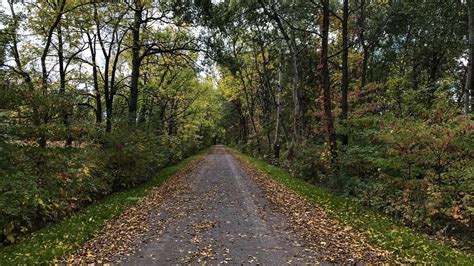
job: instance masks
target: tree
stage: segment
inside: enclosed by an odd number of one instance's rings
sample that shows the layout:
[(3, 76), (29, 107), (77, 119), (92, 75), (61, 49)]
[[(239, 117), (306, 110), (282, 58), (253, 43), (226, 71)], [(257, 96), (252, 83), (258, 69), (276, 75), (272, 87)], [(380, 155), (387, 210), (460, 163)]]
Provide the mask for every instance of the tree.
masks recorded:
[(348, 142), (348, 133), (347, 122), (346, 122), (348, 114), (348, 100), (349, 78), (349, 69), (348, 58), (349, 54), (348, 35), (349, 9), (349, 0), (344, 0), (343, 3), (342, 33), (342, 70), (341, 93), (341, 113), (340, 118), (342, 123), (344, 127), (344, 132), (342, 135), (342, 144), (347, 146)]
[(322, 10), (322, 33), (321, 56), (321, 60), (319, 68), (321, 71), (323, 97), (324, 113), (325, 117), (324, 124), (325, 124), (328, 141), (330, 148), (331, 156), (333, 160), (336, 158), (337, 150), (337, 142), (332, 112), (331, 99), (330, 77), (328, 56), (329, 44), (330, 10), (329, 4), (329, 0), (321, 0)]
[(293, 129), (293, 145), (294, 145), (300, 142), (302, 132), (302, 128), (303, 118), (301, 104), (301, 94), (299, 73), (298, 64), (296, 41), (293, 35), (291, 38), (289, 34), (283, 24), (281, 19), (275, 8), (274, 4), (270, 4), (269, 7), (261, 0), (258, 1), (265, 12), (275, 23), (287, 45), (290, 53), (293, 78), (293, 100), (294, 104)]
[(474, 60), (474, 2), (471, 0), (467, 0), (468, 18), (468, 26), (469, 30), (468, 37), (468, 43), (469, 41), (468, 48), (469, 46), (468, 52), (469, 56), (468, 61), (468, 67), (465, 84), (464, 101), (464, 111), (466, 114), (469, 113), (469, 109), (474, 110), (474, 78), (473, 64)]
[(129, 113), (130, 125), (135, 126), (136, 122), (137, 115), (138, 97), (138, 84), (140, 73), (140, 67), (142, 56), (140, 53), (141, 48), (140, 45), (140, 30), (142, 23), (142, 15), (144, 8), (142, 1), (134, 1), (134, 6), (132, 7), (133, 13), (133, 22), (131, 27), (132, 37), (132, 66), (130, 86), (129, 107)]

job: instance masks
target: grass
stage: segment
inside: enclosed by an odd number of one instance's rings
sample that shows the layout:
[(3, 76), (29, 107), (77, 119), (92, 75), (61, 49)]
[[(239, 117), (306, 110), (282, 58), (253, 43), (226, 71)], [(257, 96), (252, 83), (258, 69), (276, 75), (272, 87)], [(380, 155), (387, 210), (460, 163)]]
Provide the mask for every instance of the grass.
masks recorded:
[(358, 230), (374, 245), (389, 251), (392, 253), (396, 263), (411, 263), (448, 264), (474, 265), (474, 255), (447, 246), (441, 242), (430, 239), (425, 235), (417, 232), (407, 227), (401, 225), (389, 217), (376, 212), (353, 201), (334, 194), (327, 190), (291, 176), (286, 170), (268, 164), (262, 161), (236, 151), (235, 153), (264, 172), (268, 175), (304, 197), (324, 208), (330, 215), (344, 223)]
[(114, 193), (93, 204), (82, 211), (73, 216), (55, 224), (52, 224), (34, 233), (27, 240), (0, 249), (0, 265), (37, 264), (45, 264), (53, 261), (58, 258), (79, 248), (112, 218), (120, 214), (130, 206), (146, 195), (151, 188), (158, 186), (167, 179), (172, 176), (191, 162), (204, 152), (203, 151), (172, 166), (165, 168), (158, 172), (154, 178), (140, 186), (126, 191)]

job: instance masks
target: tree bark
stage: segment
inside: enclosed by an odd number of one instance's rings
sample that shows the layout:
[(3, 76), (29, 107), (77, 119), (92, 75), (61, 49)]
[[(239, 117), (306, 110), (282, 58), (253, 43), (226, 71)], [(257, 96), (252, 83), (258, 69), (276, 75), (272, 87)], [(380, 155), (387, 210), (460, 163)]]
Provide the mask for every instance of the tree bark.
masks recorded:
[[(99, 19), (97, 6), (94, 3), (94, 18), (96, 26), (97, 38), (104, 57), (104, 69), (102, 77), (104, 83), (103, 85), (106, 114), (106, 132), (109, 133), (112, 131), (113, 123), (113, 103), (117, 88), (115, 80), (118, 63), (121, 52), (122, 52), (121, 47), (123, 40), (126, 34), (126, 29), (119, 38), (119, 22), (126, 13), (125, 12), (121, 13), (119, 18), (113, 26), (112, 33), (108, 36), (111, 36), (111, 40), (107, 41), (102, 38), (101, 27)], [(112, 48), (116, 49), (113, 60), (112, 65), (110, 65), (112, 57)], [(101, 95), (96, 95), (99, 100)]]
[(247, 122), (244, 114), (242, 109), (242, 105), (239, 99), (237, 99), (234, 103), (237, 111), (239, 115), (239, 121), (241, 128), (241, 139), (242, 143), (247, 143), (248, 135), (248, 131)]
[(328, 141), (330, 146), (331, 157), (334, 163), (337, 156), (337, 142), (332, 113), (331, 99), (330, 82), (330, 75), (328, 61), (329, 35), (329, 31), (330, 23), (329, 18), (330, 14), (329, 9), (329, 0), (321, 0), (321, 4), (323, 8), (322, 38), (321, 59), (321, 64), (320, 64), (322, 75), (323, 96), (323, 100), (325, 119), (325, 123), (327, 134)]
[(280, 56), (278, 70), (278, 78), (276, 106), (276, 116), (275, 131), (274, 144), (273, 142), (274, 157), (278, 159), (280, 156), (280, 129), (281, 102), (281, 95), (283, 88), (282, 89), (283, 71), (283, 63), (284, 57), (282, 44), (280, 42)]
[[(137, 120), (138, 125), (144, 125), (147, 121), (148, 109), (149, 103), (148, 103), (149, 101), (145, 98), (142, 103), (142, 105), (140, 109), (138, 117), (138, 122)], [(145, 87), (148, 81), (147, 77), (147, 73), (146, 71), (143, 75), (143, 84)]]
[(295, 40), (290, 37), (281, 20), (277, 12), (272, 8), (271, 12), (267, 7), (263, 0), (259, 0), (259, 2), (264, 11), (275, 23), (283, 37), (288, 46), (290, 54), (293, 74), (293, 100), (294, 104), (293, 123), (293, 135), (292, 146), (293, 146), (301, 141), (303, 117), (301, 105), (301, 94), (299, 74), (298, 66), (298, 62), (296, 49), (297, 49)]
[[(17, 30), (19, 26), (18, 23), (18, 17), (16, 14), (13, 3), (14, 3), (14, 0), (9, 0), (8, 3), (9, 5), (14, 27), (14, 31), (12, 35), (12, 51), (17, 70), (20, 74), (26, 83), (29, 90), (32, 95), (31, 96), (35, 93), (34, 85), (30, 74), (23, 69), (23, 65), (21, 61), (20, 54), (18, 48)], [(34, 126), (38, 127), (41, 125), (41, 121), (37, 103), (33, 100), (31, 103), (33, 111), (33, 116), (32, 118)]]
[(302, 121), (301, 106), (300, 102), (301, 98), (299, 75), (297, 58), (295, 48), (293, 46), (290, 50), (292, 60), (293, 76), (293, 89), (294, 111), (293, 129), (294, 137), (294, 142), (298, 144), (301, 140), (301, 125)]
[(96, 105), (95, 108), (95, 121), (96, 125), (100, 125), (102, 121), (102, 104), (101, 93), (99, 88), (98, 75), (98, 69), (96, 55), (96, 50), (95, 39), (93, 40), (90, 34), (86, 33), (88, 40), (89, 49), (91, 54), (92, 66), (92, 73), (93, 81), (94, 93), (95, 93), (94, 97)]
[(474, 73), (473, 69), (474, 59), (474, 0), (467, 0), (468, 9), (469, 39), (469, 52), (468, 71), (466, 79), (465, 88), (465, 99), (464, 112), (467, 114), (474, 111), (474, 101), (471, 99), (474, 99), (474, 88), (473, 84), (474, 80)]
[(129, 107), (129, 122), (130, 126), (135, 127), (137, 122), (138, 98), (138, 86), (140, 74), (141, 55), (140, 54), (140, 30), (143, 7), (138, 0), (135, 3), (134, 15), (134, 19), (132, 29), (132, 67), (130, 88)]
[(348, 38), (348, 30), (349, 8), (349, 0), (344, 0), (343, 7), (342, 33), (342, 43), (343, 47), (342, 58), (342, 69), (341, 92), (341, 116), (340, 114), (341, 123), (344, 129), (344, 133), (341, 135), (342, 145), (348, 145), (348, 130), (347, 126), (348, 106), (348, 96), (349, 78), (349, 74), (348, 57), (349, 53)]
[(254, 114), (254, 106), (253, 101), (251, 102), (248, 91), (246, 83), (242, 72), (239, 69), (239, 76), (243, 87), (244, 95), (245, 102), (249, 112), (248, 111), (249, 119), (250, 121), (252, 126), (252, 130), (257, 142), (257, 148), (259, 151), (260, 147), (260, 139), (256, 126)]
[[(60, 87), (59, 91), (62, 96), (64, 101), (66, 100), (65, 96), (66, 90), (66, 70), (64, 65), (65, 57), (64, 59), (63, 42), (63, 36), (61, 24), (58, 24), (57, 28), (58, 46), (58, 57), (59, 69)], [(64, 127), (65, 127), (67, 136), (65, 142), (65, 147), (70, 147), (72, 144), (72, 135), (70, 129), (69, 116), (68, 111), (66, 106), (63, 106), (61, 113)]]
[(365, 15), (366, 9), (366, 0), (360, 0), (360, 4), (361, 10), (359, 20), (359, 26), (360, 28), (359, 33), (359, 37), (363, 52), (362, 72), (361, 75), (361, 88), (364, 88), (367, 83), (367, 74), (369, 55), (369, 47), (365, 42), (365, 27), (366, 13)]
[[(42, 87), (41, 85), (43, 97), (46, 97), (48, 93), (48, 79), (49, 73), (47, 69), (46, 57), (47, 57), (52, 41), (53, 34), (60, 22), (66, 2), (65, 0), (61, 0), (59, 5), (55, 19), (53, 23), (49, 29), (46, 38), (45, 43), (40, 60), (41, 64), (41, 69), (42, 77), (41, 81)], [(46, 137), (43, 129), (39, 141), (39, 147), (46, 147), (47, 142), (46, 141)], [(46, 107), (42, 115), (42, 121), (45, 126), (48, 123), (49, 113)]]

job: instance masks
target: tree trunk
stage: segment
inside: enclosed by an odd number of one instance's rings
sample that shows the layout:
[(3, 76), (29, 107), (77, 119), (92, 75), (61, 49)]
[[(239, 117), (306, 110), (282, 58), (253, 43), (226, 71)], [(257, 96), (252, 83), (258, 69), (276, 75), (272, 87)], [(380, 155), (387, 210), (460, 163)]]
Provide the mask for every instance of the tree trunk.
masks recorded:
[(349, 74), (348, 57), (349, 53), (348, 40), (348, 29), (349, 9), (349, 5), (348, 0), (344, 0), (343, 9), (342, 32), (342, 43), (343, 47), (342, 58), (342, 70), (341, 93), (341, 113), (340, 117), (344, 132), (341, 137), (342, 142), (343, 146), (348, 144), (348, 129), (347, 125), (348, 107), (348, 96), (349, 78)]
[(102, 121), (102, 105), (100, 89), (99, 90), (98, 74), (96, 56), (96, 50), (95, 39), (93, 40), (90, 35), (89, 33), (86, 33), (88, 40), (89, 49), (91, 54), (92, 65), (92, 69), (93, 85), (94, 89), (96, 106), (95, 111), (95, 121), (96, 125), (100, 125)]
[(366, 14), (365, 16), (366, 7), (365, 0), (360, 0), (361, 14), (360, 12), (359, 22), (359, 26), (360, 28), (359, 33), (359, 37), (360, 41), (363, 51), (362, 74), (361, 72), (361, 88), (365, 87), (367, 83), (367, 74), (369, 55), (369, 48), (367, 44), (366, 46), (365, 39), (365, 24)]
[(260, 138), (257, 130), (255, 121), (254, 116), (254, 108), (253, 101), (251, 104), (251, 100), (249, 98), (249, 94), (248, 92), (246, 83), (242, 72), (239, 69), (239, 75), (243, 88), (245, 103), (247, 107), (249, 112), (248, 113), (249, 119), (251, 123), (253, 133), (256, 139), (257, 144), (257, 148), (259, 151), (260, 147)]
[(300, 142), (301, 138), (301, 127), (302, 117), (301, 113), (300, 92), (300, 86), (298, 66), (296, 51), (295, 52), (296, 48), (289, 44), (290, 48), (290, 54), (292, 59), (293, 77), (293, 89), (294, 111), (293, 124), (294, 142), (295, 144)]
[[(139, 112), (138, 119), (138, 125), (143, 125), (146, 123), (147, 119), (148, 112), (149, 100), (145, 98), (144, 98)], [(147, 73), (145, 72), (143, 76), (143, 83), (145, 87), (148, 81), (147, 77)]]
[[(12, 52), (16, 66), (22, 77), (27, 85), (32, 97), (35, 92), (34, 85), (30, 74), (23, 69), (23, 65), (21, 61), (20, 54), (18, 48), (17, 32), (15, 31), (19, 28), (18, 21), (18, 17), (15, 12), (14, 5), (14, 0), (8, 1), (10, 9), (11, 15), (13, 19), (14, 30), (12, 34)], [(32, 118), (34, 126), (39, 127), (41, 124), (40, 116), (37, 104), (34, 100), (31, 103), (33, 111), (33, 116)]]
[[(474, 88), (473, 84), (474, 80), (474, 73), (473, 69), (474, 59), (474, 0), (467, 0), (468, 9), (469, 35), (469, 54), (468, 71), (466, 79), (465, 90), (465, 106), (464, 110), (466, 114), (474, 111), (474, 101), (471, 99), (474, 99)], [(470, 106), (471, 110), (468, 110)]]
[(236, 108), (239, 115), (239, 120), (241, 127), (241, 140), (243, 143), (247, 143), (248, 135), (248, 131), (246, 119), (242, 109), (242, 105), (240, 101), (241, 100), (236, 100), (235, 103)]
[[(60, 87), (59, 92), (62, 96), (64, 102), (66, 99), (65, 95), (66, 91), (66, 70), (64, 66), (64, 57), (62, 31), (61, 24), (59, 24), (57, 28), (58, 44), (58, 57), (59, 69)], [(63, 106), (62, 111), (61, 110), (62, 116), (63, 124), (66, 129), (67, 136), (65, 142), (65, 147), (71, 147), (72, 143), (72, 135), (70, 129), (69, 116), (68, 111), (66, 106)]]
[[(117, 90), (117, 86), (115, 82), (116, 75), (119, 58), (122, 51), (121, 49), (121, 45), (125, 35), (119, 36), (118, 32), (119, 24), (117, 23), (113, 26), (113, 30), (110, 41), (104, 41), (101, 34), (101, 26), (99, 20), (97, 7), (94, 3), (94, 18), (96, 26), (97, 39), (101, 48), (104, 59), (103, 84), (104, 95), (106, 112), (106, 132), (109, 133), (112, 131), (113, 117), (113, 107), (114, 97)], [(97, 100), (100, 101), (100, 94), (96, 94)], [(114, 54), (112, 65), (110, 65), (111, 63), (112, 54)], [(114, 47), (115, 49), (115, 53), (111, 52)]]
[(284, 59), (283, 48), (280, 42), (280, 57), (278, 69), (278, 81), (277, 90), (276, 111), (275, 136), (273, 146), (274, 153), (274, 157), (278, 159), (280, 155), (280, 128), (281, 100), (282, 87), (283, 73), (283, 61)]
[(333, 120), (332, 111), (331, 101), (330, 80), (330, 75), (328, 61), (328, 55), (329, 29), (330, 25), (329, 18), (330, 14), (329, 9), (329, 0), (321, 0), (321, 2), (323, 9), (322, 37), (321, 62), (322, 77), (323, 95), (323, 100), (325, 119), (325, 123), (327, 134), (328, 139), (330, 147), (331, 157), (334, 162), (337, 156), (337, 143)]
[(105, 100), (106, 108), (106, 132), (109, 133), (112, 131), (112, 123), (113, 109), (112, 104), (113, 106), (113, 96), (108, 96), (110, 97), (106, 97), (106, 102)]
[[(54, 21), (47, 33), (45, 44), (42, 53), (40, 60), (41, 64), (41, 74), (42, 72), (41, 79), (41, 85), (43, 97), (46, 97), (48, 93), (48, 79), (49, 73), (47, 69), (47, 65), (46, 60), (48, 55), (49, 49), (52, 43), (53, 34), (60, 22), (66, 2), (65, 0), (62, 0), (60, 4)], [(46, 137), (43, 129), (40, 136), (39, 145), (41, 147), (46, 147), (47, 142), (46, 141)], [(46, 125), (49, 119), (49, 115), (48, 108), (43, 108), (45, 109), (42, 114), (43, 124)]]
[[(97, 6), (94, 3), (94, 17), (96, 29), (96, 35), (104, 57), (103, 85), (106, 113), (105, 112), (106, 122), (105, 131), (109, 134), (112, 130), (112, 126), (113, 104), (113, 87), (112, 90), (109, 81), (109, 75), (111, 52), (111, 45), (107, 50), (105, 43), (101, 35), (101, 27), (99, 23), (98, 12)], [(115, 30), (110, 43), (112, 45), (115, 41)], [(93, 62), (93, 66), (97, 66), (95, 62), (96, 53), (94, 53)], [(96, 93), (96, 102), (98, 96)], [(91, 42), (92, 40), (90, 37), (89, 39)], [(94, 48), (95, 46), (95, 40), (94, 42)], [(115, 56), (118, 57), (118, 55)], [(96, 119), (97, 122), (97, 116)]]
[(293, 72), (293, 97), (294, 105), (293, 128), (293, 135), (292, 146), (293, 146), (301, 141), (302, 125), (303, 121), (303, 117), (301, 105), (301, 93), (299, 76), (297, 56), (296, 49), (297, 49), (295, 40), (290, 37), (285, 28), (278, 14), (275, 9), (271, 6), (271, 12), (267, 7), (263, 0), (258, 0), (265, 13), (276, 23), (278, 28), (289, 48), (290, 53)]
[(132, 28), (132, 67), (130, 88), (129, 107), (129, 123), (132, 127), (136, 126), (137, 120), (138, 98), (138, 85), (140, 73), (140, 65), (141, 61), (140, 48), (140, 30), (142, 13), (143, 7), (138, 3), (141, 1), (137, 1), (135, 5), (134, 16), (134, 20)]

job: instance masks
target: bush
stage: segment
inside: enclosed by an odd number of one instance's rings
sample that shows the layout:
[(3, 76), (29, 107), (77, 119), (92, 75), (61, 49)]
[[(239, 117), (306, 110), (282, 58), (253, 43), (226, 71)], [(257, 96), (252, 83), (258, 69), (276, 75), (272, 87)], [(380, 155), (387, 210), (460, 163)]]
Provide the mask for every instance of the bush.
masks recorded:
[(104, 147), (97, 155), (97, 161), (101, 163), (99, 168), (102, 172), (102, 176), (109, 176), (108, 179), (112, 179), (112, 186), (113, 190), (119, 190), (123, 188), (132, 187), (149, 179), (154, 172), (168, 163), (163, 157), (159, 138), (150, 134), (143, 132), (138, 132), (129, 133), (124, 130), (119, 133), (115, 133), (107, 137)]
[(401, 120), (388, 115), (357, 118), (350, 121), (351, 135), (350, 145), (346, 147), (339, 146), (337, 170), (329, 158), (328, 145), (306, 140), (289, 156), (287, 149), (277, 164), (286, 166), (294, 176), (319, 184), (397, 218), (406, 224), (429, 232), (455, 236), (459, 239), (470, 241), (466, 236), (474, 234), (474, 153), (474, 127), (469, 117), (436, 111), (422, 119), (407, 119)]
[(4, 141), (0, 142), (0, 175), (0, 229), (4, 232), (0, 236), (0, 242), (6, 244), (14, 242), (20, 237), (47, 224), (66, 217), (108, 194), (138, 185), (152, 178), (157, 171), (166, 166), (177, 162), (201, 148), (201, 142), (196, 136), (158, 136), (149, 132), (137, 130), (133, 132), (122, 130), (109, 134), (96, 136), (96, 141), (88, 143), (85, 148), (42, 148), (25, 145), (21, 146)]

